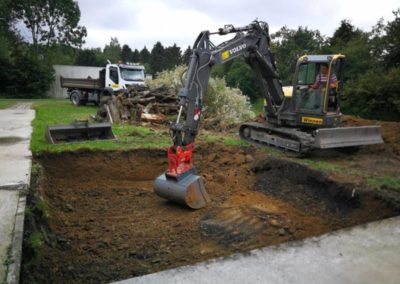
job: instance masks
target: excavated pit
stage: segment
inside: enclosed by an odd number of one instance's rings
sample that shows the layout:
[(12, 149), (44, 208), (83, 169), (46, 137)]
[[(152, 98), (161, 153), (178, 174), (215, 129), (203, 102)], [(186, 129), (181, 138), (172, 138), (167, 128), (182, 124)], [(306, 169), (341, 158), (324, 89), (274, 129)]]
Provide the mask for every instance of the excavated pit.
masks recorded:
[[(161, 199), (153, 193), (153, 180), (168, 167), (164, 151), (138, 150), (127, 152), (66, 152), (59, 154), (45, 154), (35, 159), (43, 166), (38, 189), (48, 205), (50, 217), (45, 224), (35, 224), (45, 235), (39, 258), (33, 266), (28, 254), (24, 251), (24, 265), (21, 282), (27, 283), (33, 280), (39, 283), (109, 282), (146, 274), (266, 246), (322, 234), (334, 230), (397, 215), (400, 211), (372, 193), (354, 185), (335, 182), (323, 173), (293, 162), (269, 157), (264, 153), (252, 148), (227, 147), (221, 144), (201, 144), (196, 150), (194, 159), (199, 172), (204, 178), (207, 190), (212, 200), (211, 204), (200, 210), (191, 210)], [(28, 234), (32, 224), (27, 224)]]

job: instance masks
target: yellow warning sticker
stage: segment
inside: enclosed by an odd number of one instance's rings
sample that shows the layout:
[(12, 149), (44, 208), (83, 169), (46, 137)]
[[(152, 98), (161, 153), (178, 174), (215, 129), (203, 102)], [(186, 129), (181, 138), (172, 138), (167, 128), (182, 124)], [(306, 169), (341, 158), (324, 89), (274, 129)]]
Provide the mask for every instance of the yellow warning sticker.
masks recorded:
[(302, 123), (313, 124), (321, 125), (323, 124), (323, 120), (322, 118), (310, 117), (302, 117), (301, 120)]
[(221, 53), (221, 59), (223, 60), (227, 60), (230, 56), (230, 52), (231, 51), (227, 50)]

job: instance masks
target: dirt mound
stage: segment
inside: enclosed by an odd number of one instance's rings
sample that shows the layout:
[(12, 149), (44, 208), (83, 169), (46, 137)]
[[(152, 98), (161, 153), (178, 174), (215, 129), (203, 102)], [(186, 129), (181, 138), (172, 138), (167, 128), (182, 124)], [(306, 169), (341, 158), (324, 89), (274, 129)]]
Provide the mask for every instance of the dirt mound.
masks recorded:
[(344, 126), (356, 126), (377, 125), (381, 125), (381, 129), (383, 138), (385, 143), (384, 145), (377, 145), (368, 147), (369, 150), (374, 153), (383, 153), (387, 155), (393, 154), (400, 161), (400, 122), (385, 121), (369, 120), (346, 115), (342, 117), (342, 122)]
[[(350, 187), (335, 183), (323, 174), (285, 160), (276, 160), (253, 148), (227, 147), (218, 143), (198, 145), (194, 159), (199, 173), (204, 177), (206, 188), (213, 202), (205, 208), (196, 211), (181, 207), (160, 198), (153, 193), (153, 180), (166, 169), (167, 164), (164, 151), (140, 150), (125, 152), (77, 152), (57, 154), (46, 154), (36, 159), (42, 164), (43, 170), (40, 189), (48, 204), (50, 213), (49, 229), (57, 244), (45, 243), (41, 249), (41, 260), (29, 268), (25, 265), (22, 282), (57, 283), (95, 282), (100, 283), (118, 280), (202, 261), (212, 258), (324, 233), (331, 230), (395, 215), (397, 211), (370, 195), (357, 191), (356, 195), (351, 193)], [(28, 261), (25, 255), (24, 262)]]

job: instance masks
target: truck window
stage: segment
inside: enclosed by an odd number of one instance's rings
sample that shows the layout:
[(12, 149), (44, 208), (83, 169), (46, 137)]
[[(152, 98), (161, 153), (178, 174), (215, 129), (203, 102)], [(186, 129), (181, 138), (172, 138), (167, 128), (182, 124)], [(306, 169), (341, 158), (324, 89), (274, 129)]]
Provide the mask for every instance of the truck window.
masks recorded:
[(121, 77), (123, 79), (127, 81), (144, 81), (144, 70), (142, 69), (138, 69), (126, 68), (120, 67)]
[(112, 81), (116, 84), (120, 83), (119, 82), (118, 69), (115, 67), (111, 67), (109, 68), (110, 70), (110, 74), (109, 76)]

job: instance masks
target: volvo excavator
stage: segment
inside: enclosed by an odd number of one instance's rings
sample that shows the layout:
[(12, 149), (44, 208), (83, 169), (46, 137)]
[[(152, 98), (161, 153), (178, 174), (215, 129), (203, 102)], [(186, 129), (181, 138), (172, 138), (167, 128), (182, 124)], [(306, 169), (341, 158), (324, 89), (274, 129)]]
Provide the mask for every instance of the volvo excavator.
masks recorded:
[[(180, 100), (177, 120), (169, 126), (173, 142), (168, 151), (168, 169), (155, 180), (154, 191), (159, 196), (185, 205), (194, 209), (202, 208), (210, 201), (201, 176), (197, 175), (193, 162), (192, 155), (195, 139), (199, 131), (203, 105), (212, 67), (218, 64), (223, 64), (241, 56), (256, 74), (262, 95), (265, 99), (264, 114), (265, 119), (264, 123), (252, 122), (241, 124), (239, 132), (241, 139), (253, 143), (274, 146), (299, 153), (304, 153), (314, 149), (341, 148), (383, 143), (379, 126), (341, 127), (341, 117), (340, 104), (343, 93), (343, 76), (345, 56), (340, 54), (332, 55), (305, 55), (299, 58), (297, 62), (291, 94), (285, 95), (276, 66), (274, 56), (270, 49), (270, 41), (269, 28), (266, 22), (256, 20), (243, 27), (225, 26), (216, 32), (204, 31), (200, 33), (194, 44), (184, 84), (178, 94)], [(226, 35), (233, 33), (234, 37), (215, 46), (210, 39), (211, 35)], [(325, 69), (326, 82), (315, 82), (322, 77), (321, 70), (323, 65)]]

